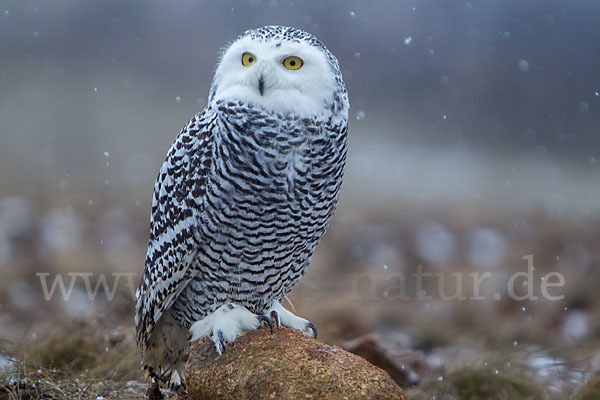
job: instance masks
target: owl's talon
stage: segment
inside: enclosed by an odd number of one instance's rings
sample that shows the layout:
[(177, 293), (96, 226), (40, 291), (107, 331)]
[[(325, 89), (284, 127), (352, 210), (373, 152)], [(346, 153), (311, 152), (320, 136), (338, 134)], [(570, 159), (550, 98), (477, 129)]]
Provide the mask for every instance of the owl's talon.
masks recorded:
[(219, 342), (223, 352), (225, 348), (226, 347), (226, 343), (223, 336), (223, 333), (220, 329), (217, 333)]
[(216, 334), (212, 339), (215, 344), (215, 346), (216, 350), (219, 355), (222, 355), (225, 349), (226, 343), (223, 336), (223, 332), (219, 329)]
[(315, 325), (313, 323), (309, 321), (307, 325), (307, 330), (310, 329), (313, 331), (314, 338), (316, 339), (317, 337), (317, 329)]
[(263, 321), (267, 323), (270, 328), (271, 333), (273, 333), (273, 325), (271, 321), (270, 317), (269, 317), (265, 315), (259, 315), (257, 317), (259, 321)]
[(276, 310), (272, 310), (270, 314), (270, 317), (275, 320), (277, 328), (280, 328), (281, 326), (281, 320), (279, 314)]

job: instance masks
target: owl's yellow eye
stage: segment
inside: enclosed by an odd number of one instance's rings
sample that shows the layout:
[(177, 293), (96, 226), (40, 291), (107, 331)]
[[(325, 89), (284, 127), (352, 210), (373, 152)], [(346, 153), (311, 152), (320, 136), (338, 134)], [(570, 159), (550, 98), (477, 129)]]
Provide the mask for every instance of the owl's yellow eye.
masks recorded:
[(298, 57), (294, 56), (288, 56), (290, 57), (286, 57), (283, 61), (283, 64), (287, 69), (292, 70), (297, 70), (301, 68), (303, 64), (303, 60)]
[(246, 52), (242, 54), (242, 63), (244, 66), (248, 66), (255, 62), (256, 60), (256, 58), (252, 53)]

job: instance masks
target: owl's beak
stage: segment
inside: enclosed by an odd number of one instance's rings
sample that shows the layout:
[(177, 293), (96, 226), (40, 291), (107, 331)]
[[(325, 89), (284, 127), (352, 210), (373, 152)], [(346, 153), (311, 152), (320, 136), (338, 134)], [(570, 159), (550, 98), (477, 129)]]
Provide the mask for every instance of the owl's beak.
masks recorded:
[(264, 77), (261, 73), (261, 75), (258, 82), (258, 88), (261, 95), (262, 96), (264, 92)]

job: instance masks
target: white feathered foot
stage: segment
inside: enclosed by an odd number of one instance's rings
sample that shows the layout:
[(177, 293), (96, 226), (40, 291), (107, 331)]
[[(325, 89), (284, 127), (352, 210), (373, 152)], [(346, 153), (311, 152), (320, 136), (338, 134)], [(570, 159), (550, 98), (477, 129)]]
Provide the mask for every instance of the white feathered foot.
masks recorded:
[(201, 320), (196, 322), (191, 326), (190, 331), (192, 335), (192, 341), (200, 339), (204, 337), (210, 337), (215, 344), (217, 353), (221, 356), (227, 343), (231, 343), (245, 330), (253, 330), (259, 327), (260, 323), (259, 317), (244, 307), (236, 304), (225, 304), (209, 315)]
[(297, 316), (282, 306), (279, 301), (275, 301), (266, 314), (273, 318), (275, 320), (277, 327), (286, 326), (301, 331), (307, 336), (317, 338), (317, 328), (313, 323), (303, 318)]
[(273, 304), (264, 315), (256, 315), (244, 307), (236, 304), (225, 304), (209, 315), (201, 320), (194, 323), (190, 329), (192, 336), (191, 340), (194, 341), (206, 337), (210, 337), (215, 344), (216, 352), (221, 356), (228, 343), (233, 343), (237, 337), (241, 335), (244, 330), (253, 330), (258, 328), (262, 322), (267, 323), (272, 333), (273, 329), (271, 318), (275, 321), (277, 327), (286, 326), (301, 331), (307, 336), (317, 337), (317, 329), (314, 324), (302, 318), (297, 316), (283, 307), (277, 300)]

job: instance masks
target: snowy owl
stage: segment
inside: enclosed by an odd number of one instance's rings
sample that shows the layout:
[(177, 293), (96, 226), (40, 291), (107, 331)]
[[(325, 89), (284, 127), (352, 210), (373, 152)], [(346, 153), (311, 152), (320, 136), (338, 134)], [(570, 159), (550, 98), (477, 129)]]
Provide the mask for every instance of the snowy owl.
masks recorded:
[(219, 354), (244, 331), (258, 328), (261, 323), (283, 325), (316, 336), (316, 326), (282, 307), (281, 301), (301, 279), (334, 214), (344, 171), (347, 143), (348, 96), (337, 60), (315, 36), (297, 29), (279, 26), (267, 26), (242, 33), (223, 53), (212, 82), (207, 107), (188, 122), (172, 144), (155, 183), (150, 225), (150, 237), (143, 275), (136, 294), (137, 343), (142, 353), (142, 367), (155, 384), (165, 383), (176, 389), (184, 386), (184, 367), (188, 351), (188, 332), (193, 340), (210, 336)]

